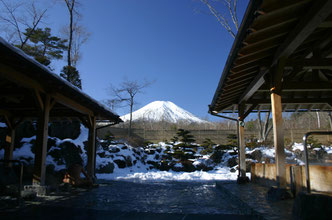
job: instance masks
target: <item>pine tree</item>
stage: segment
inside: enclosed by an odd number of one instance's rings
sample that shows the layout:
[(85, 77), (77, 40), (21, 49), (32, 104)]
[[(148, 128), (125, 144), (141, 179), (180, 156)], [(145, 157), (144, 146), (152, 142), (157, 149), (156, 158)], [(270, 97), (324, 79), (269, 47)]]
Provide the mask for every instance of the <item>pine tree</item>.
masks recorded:
[(78, 70), (75, 67), (71, 66), (64, 66), (62, 70), (61, 71), (60, 76), (67, 80), (67, 81), (71, 83), (75, 86), (81, 89), (82, 89), (81, 81)]
[(46, 66), (50, 65), (52, 59), (61, 59), (63, 52), (68, 48), (65, 44), (67, 40), (62, 39), (51, 35), (51, 28), (45, 28), (44, 29), (39, 28), (35, 30), (31, 30), (31, 28), (27, 28), (24, 35), (30, 35), (29, 42), (30, 44), (26, 44), (22, 49), (28, 54), (34, 57), (37, 61)]
[(189, 145), (191, 143), (195, 142), (195, 140), (193, 136), (193, 135), (190, 134), (190, 131), (182, 129), (178, 129), (177, 134), (177, 136), (181, 139), (179, 140), (185, 144), (185, 145)]

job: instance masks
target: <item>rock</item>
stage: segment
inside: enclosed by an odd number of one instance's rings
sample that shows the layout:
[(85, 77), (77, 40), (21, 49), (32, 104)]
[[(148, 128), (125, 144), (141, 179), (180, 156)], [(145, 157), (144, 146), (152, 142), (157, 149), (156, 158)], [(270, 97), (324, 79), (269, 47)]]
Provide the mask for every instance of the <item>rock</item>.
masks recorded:
[(154, 159), (158, 160), (160, 158), (159, 154), (156, 154), (154, 158)]
[(238, 164), (237, 159), (236, 157), (231, 157), (233, 158), (229, 158), (227, 162), (228, 166), (229, 167), (233, 167), (237, 165)]
[(117, 146), (113, 146), (109, 148), (109, 152), (112, 153), (116, 153), (120, 152), (120, 150)]
[(61, 143), (58, 148), (52, 150), (52, 149), (47, 153), (52, 156), (56, 162), (60, 165), (64, 164), (68, 167), (73, 164), (82, 164), (83, 162), (82, 157), (81, 159), (80, 147), (76, 145), (69, 141), (64, 141), (66, 142)]
[(116, 159), (118, 160), (114, 160), (114, 164), (115, 162), (119, 168), (125, 168), (126, 166), (126, 162), (124, 160)]
[(149, 161), (151, 160), (147, 161), (147, 164), (153, 165), (153, 168), (159, 169), (160, 167), (160, 166), (159, 162), (155, 161)]
[(146, 149), (145, 152), (146, 153), (150, 155), (155, 154), (155, 150), (151, 149)]
[(132, 160), (131, 156), (126, 156), (128, 157), (124, 157), (125, 161), (127, 167), (131, 167), (133, 164), (132, 165)]
[(110, 162), (109, 162), (105, 165), (101, 166), (97, 169), (96, 170), (97, 173), (113, 173), (114, 169), (114, 164)]
[(186, 160), (181, 162), (183, 167), (183, 171), (186, 172), (194, 172), (196, 169), (194, 165), (193, 166), (192, 161)]
[(129, 148), (125, 145), (120, 148), (124, 150), (127, 149)]
[(139, 149), (133, 148), (133, 152), (140, 156), (141, 154), (140, 150)]
[(210, 157), (210, 159), (212, 159), (214, 163), (220, 163), (223, 155), (225, 153), (222, 151), (215, 151)]
[(262, 150), (254, 150), (251, 154), (252, 159), (258, 161), (256, 162), (261, 162), (262, 157), (263, 155), (261, 151)]
[(236, 169), (232, 168), (231, 167), (230, 172), (235, 173), (236, 171)]
[(22, 192), (21, 190), (21, 195), (22, 199), (27, 200), (34, 200), (37, 196), (37, 192), (30, 190), (23, 190)]

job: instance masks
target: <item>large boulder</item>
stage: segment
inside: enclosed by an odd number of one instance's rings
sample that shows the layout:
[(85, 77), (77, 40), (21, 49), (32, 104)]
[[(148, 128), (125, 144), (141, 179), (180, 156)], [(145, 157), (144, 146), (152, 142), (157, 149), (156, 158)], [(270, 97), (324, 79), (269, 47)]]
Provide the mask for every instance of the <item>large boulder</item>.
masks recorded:
[(132, 160), (131, 156), (127, 156), (125, 157), (124, 157), (126, 164), (127, 167), (131, 167), (133, 164), (132, 165)]
[(224, 154), (224, 152), (222, 151), (215, 151), (210, 157), (214, 163), (220, 163), (222, 159), (222, 157)]
[(114, 159), (114, 163), (116, 163), (119, 168), (125, 168), (126, 166), (126, 162), (125, 161), (120, 159), (116, 159), (115, 161)]
[(109, 162), (105, 165), (98, 166), (100, 167), (96, 169), (96, 172), (99, 173), (113, 173), (114, 169), (114, 164), (110, 162)]
[(196, 170), (195, 166), (194, 166), (192, 161), (186, 160), (181, 162), (183, 167), (183, 171), (186, 172), (194, 172)]
[(252, 159), (258, 161), (256, 162), (261, 162), (263, 154), (262, 154), (261, 150), (255, 150), (251, 153), (251, 157)]
[(60, 165), (64, 164), (68, 167), (74, 164), (83, 164), (83, 160), (82, 160), (80, 148), (71, 142), (67, 141), (66, 141), (62, 143), (61, 143), (58, 148), (51, 149), (48, 153), (50, 155), (54, 158), (54, 162), (55, 161)]
[(236, 157), (232, 157), (228, 159), (227, 163), (228, 167), (233, 167), (237, 165), (238, 164), (237, 159)]

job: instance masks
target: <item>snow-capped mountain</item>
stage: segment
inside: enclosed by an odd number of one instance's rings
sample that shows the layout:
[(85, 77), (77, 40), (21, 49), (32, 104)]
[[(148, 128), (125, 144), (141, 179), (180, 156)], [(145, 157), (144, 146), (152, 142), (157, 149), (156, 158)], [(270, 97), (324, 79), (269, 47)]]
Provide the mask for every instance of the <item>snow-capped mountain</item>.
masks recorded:
[[(205, 121), (195, 116), (191, 113), (179, 107), (173, 103), (169, 101), (155, 101), (153, 102), (152, 102), (132, 113), (133, 121), (139, 120), (152, 121), (165, 121), (173, 123), (176, 123), (182, 121), (190, 123), (210, 123), (207, 121)], [(127, 114), (123, 116), (120, 118), (125, 122), (130, 120), (130, 114)]]

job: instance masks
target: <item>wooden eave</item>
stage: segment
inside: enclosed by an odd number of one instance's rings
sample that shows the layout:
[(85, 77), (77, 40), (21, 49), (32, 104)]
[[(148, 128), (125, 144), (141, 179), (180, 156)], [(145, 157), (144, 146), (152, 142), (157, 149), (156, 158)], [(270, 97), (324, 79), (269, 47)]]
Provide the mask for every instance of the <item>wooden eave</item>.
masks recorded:
[(275, 0), (251, 0), (249, 4), (227, 60), (220, 80), (209, 109), (210, 112), (227, 113), (238, 112), (238, 104), (243, 103), (249, 110), (254, 103), (256, 107), (250, 110), (255, 111), (270, 111), (269, 97), (270, 79), (277, 61), (283, 56), (287, 61), (284, 69), (282, 87), (282, 102), (284, 106), (284, 111), (292, 112), (297, 111), (332, 111), (332, 5), (332, 1), (324, 0), (285, 0), (281, 1)]
[(95, 116), (99, 120), (108, 120), (113, 123), (117, 123), (121, 122), (120, 117), (107, 109), (102, 105), (92, 98), (85, 94), (80, 90), (50, 71), (48, 68), (43, 66), (33, 59), (24, 54), (22, 51), (8, 44), (2, 38), (0, 41), (0, 115), (9, 114), (16, 117), (37, 117), (42, 107), (42, 100), (47, 95), (51, 97), (53, 106), (49, 116), (58, 118), (91, 116)]

